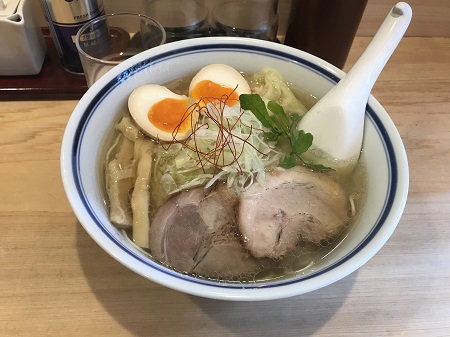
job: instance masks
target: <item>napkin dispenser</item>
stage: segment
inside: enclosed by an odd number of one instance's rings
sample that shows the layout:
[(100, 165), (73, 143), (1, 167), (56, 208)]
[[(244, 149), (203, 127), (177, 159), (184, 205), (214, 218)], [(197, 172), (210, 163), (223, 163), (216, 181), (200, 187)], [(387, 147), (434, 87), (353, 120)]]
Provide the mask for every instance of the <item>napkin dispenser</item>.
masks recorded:
[(32, 0), (0, 0), (0, 76), (30, 75), (34, 75), (39, 73), (42, 67), (46, 52), (46, 46), (42, 32), (33, 13)]

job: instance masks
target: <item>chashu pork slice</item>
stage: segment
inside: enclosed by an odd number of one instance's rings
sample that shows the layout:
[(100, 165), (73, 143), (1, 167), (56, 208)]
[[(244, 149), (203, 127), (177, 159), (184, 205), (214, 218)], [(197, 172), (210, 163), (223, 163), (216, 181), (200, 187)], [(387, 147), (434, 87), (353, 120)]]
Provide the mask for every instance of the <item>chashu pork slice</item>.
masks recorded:
[(263, 262), (252, 257), (242, 245), (239, 239), (235, 224), (235, 210), (237, 198), (228, 193), (226, 185), (221, 184), (209, 193), (202, 187), (196, 188), (189, 191), (184, 191), (172, 197), (161, 206), (152, 221), (150, 229), (150, 247), (153, 257), (181, 272), (192, 273), (208, 277), (222, 277), (227, 278), (250, 274), (256, 271), (261, 267)]
[(280, 258), (293, 249), (302, 240), (318, 243), (322, 240), (332, 239), (340, 233), (348, 221), (347, 208), (348, 210), (347, 200), (343, 189), (333, 180), (325, 174), (312, 171), (300, 165), (289, 170), (277, 169), (267, 175), (265, 185), (253, 184), (240, 198), (237, 213), (237, 226), (243, 238), (245, 245), (253, 256), (260, 257)]

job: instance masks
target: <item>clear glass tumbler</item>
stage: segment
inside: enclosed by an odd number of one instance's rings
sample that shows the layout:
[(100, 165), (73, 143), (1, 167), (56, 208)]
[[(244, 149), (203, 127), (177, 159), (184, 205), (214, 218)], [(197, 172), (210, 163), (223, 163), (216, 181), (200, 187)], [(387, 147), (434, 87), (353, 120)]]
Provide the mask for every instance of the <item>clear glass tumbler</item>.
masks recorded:
[(235, 36), (253, 38), (272, 41), (276, 41), (278, 25), (278, 0), (223, 0), (216, 2), (211, 11), (211, 34), (215, 36)]
[(144, 0), (143, 5), (144, 13), (158, 21), (165, 28), (167, 36), (167, 42), (171, 42), (186, 39), (206, 36), (209, 34), (208, 9), (203, 0)]
[(118, 13), (105, 15), (88, 22), (79, 30), (76, 36), (76, 44), (80, 57), (87, 83), (89, 87), (110, 69), (126, 59), (148, 49), (164, 44), (166, 40), (166, 36), (165, 31), (161, 24), (149, 17), (144, 15), (131, 13)]

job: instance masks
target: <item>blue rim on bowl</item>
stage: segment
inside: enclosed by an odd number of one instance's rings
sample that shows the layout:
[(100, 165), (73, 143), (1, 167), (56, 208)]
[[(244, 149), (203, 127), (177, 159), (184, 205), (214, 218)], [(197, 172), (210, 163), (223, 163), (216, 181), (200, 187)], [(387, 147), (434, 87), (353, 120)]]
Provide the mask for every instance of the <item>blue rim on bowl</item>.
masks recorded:
[[(177, 42), (177, 48), (173, 47), (161, 46), (137, 55), (116, 67), (97, 82), (82, 99), (72, 115), (68, 125), (76, 126), (65, 132), (62, 146), (61, 165), (64, 186), (70, 202), (79, 220), (92, 237), (115, 258), (136, 272), (152, 280), (178, 290), (196, 295), (221, 299), (252, 300), (262, 300), (285, 297), (307, 292), (327, 285), (349, 274), (361, 266), (381, 248), (395, 229), (405, 205), (408, 187), (408, 172), (406, 154), (399, 135), (388, 115), (381, 116), (376, 113), (373, 106), (384, 111), (377, 101), (371, 96), (366, 111), (366, 120), (372, 125), (381, 141), (385, 150), (388, 169), (388, 187), (386, 200), (375, 224), (367, 235), (356, 248), (343, 257), (322, 269), (303, 276), (266, 283), (246, 284), (229, 284), (197, 278), (175, 272), (147, 258), (143, 255), (124, 246), (111, 231), (111, 226), (99, 218), (86, 195), (84, 183), (80, 174), (80, 149), (86, 127), (96, 110), (107, 95), (129, 78), (162, 62), (188, 54), (202, 54), (214, 51), (233, 52), (242, 52), (269, 56), (307, 68), (334, 84), (339, 80), (343, 73), (332, 66), (305, 53), (283, 46), (264, 41), (249, 41), (245, 39), (221, 38), (205, 38), (192, 45), (183, 41)], [(92, 225), (86, 226), (86, 222), (95, 223), (97, 235), (93, 235)], [(179, 281), (191, 283), (187, 290)], [(162, 273), (163, 283), (160, 277), (154, 277), (153, 273)], [(389, 229), (383, 227), (388, 219), (390, 223)], [(130, 261), (137, 262), (139, 266), (130, 265)], [(397, 211), (391, 214), (394, 203)], [(357, 262), (347, 263), (355, 258)], [(74, 189), (78, 193), (68, 193)], [(369, 249), (369, 254), (362, 252)], [(273, 290), (277, 287), (277, 295)], [(111, 243), (115, 246), (112, 250)]]

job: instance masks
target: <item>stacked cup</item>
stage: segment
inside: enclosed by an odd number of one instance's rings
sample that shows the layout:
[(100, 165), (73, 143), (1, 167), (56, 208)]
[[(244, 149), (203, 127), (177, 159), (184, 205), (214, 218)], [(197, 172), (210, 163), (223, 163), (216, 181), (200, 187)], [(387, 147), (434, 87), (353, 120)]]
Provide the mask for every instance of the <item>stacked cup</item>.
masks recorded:
[(216, 0), (211, 6), (210, 11), (204, 1), (200, 0), (144, 0), (144, 12), (162, 24), (166, 31), (167, 35), (167, 42), (185, 39), (194, 37), (213, 36), (235, 36), (255, 38), (272, 41), (276, 41), (276, 37), (278, 26), (278, 17), (277, 12), (278, 4), (278, 0)]

